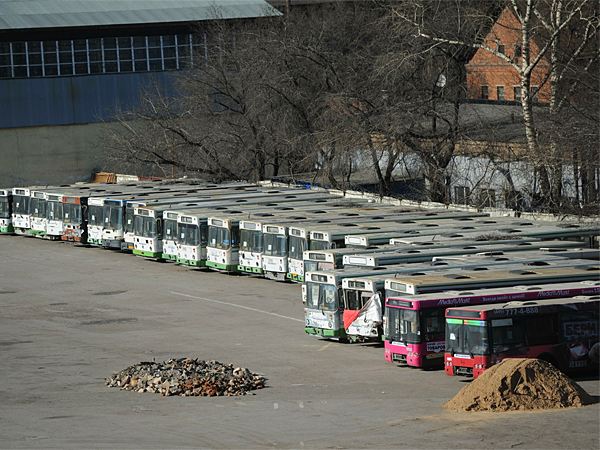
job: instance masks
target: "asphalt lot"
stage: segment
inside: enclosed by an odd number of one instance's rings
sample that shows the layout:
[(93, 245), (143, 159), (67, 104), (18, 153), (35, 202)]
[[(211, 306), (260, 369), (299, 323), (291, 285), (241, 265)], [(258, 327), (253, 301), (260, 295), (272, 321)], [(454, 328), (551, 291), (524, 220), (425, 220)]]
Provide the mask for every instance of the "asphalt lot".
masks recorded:
[[(440, 406), (459, 392), (468, 380), (446, 376), (443, 371), (427, 371), (398, 367), (385, 361), (381, 346), (340, 344), (308, 336), (303, 332), (303, 312), (299, 285), (192, 270), (167, 263), (150, 262), (132, 255), (16, 236), (0, 236), (1, 267), (0, 284), (0, 448), (120, 448), (127, 449), (200, 448), (439, 448), (598, 449), (600, 445), (600, 409), (598, 404), (582, 408), (536, 412), (456, 414), (448, 412)], [(216, 360), (266, 374), (268, 387), (252, 395), (233, 397), (162, 397), (156, 394), (128, 392), (105, 386), (104, 378), (138, 362), (182, 357)], [(600, 396), (599, 378), (589, 377), (577, 381), (593, 396)]]

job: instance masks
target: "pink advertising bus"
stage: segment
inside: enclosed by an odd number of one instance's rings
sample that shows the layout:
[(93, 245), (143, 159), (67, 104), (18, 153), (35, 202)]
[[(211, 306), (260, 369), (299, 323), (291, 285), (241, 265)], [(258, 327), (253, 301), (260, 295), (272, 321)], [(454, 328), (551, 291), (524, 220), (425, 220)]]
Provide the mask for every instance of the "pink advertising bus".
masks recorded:
[(446, 347), (444, 361), (446, 374), (452, 376), (457, 375), (478, 377), (484, 371), (506, 358), (535, 358), (547, 361), (566, 374), (587, 371), (598, 372), (600, 355), (599, 333), (600, 295), (584, 295), (566, 298), (542, 299), (450, 308), (446, 309)]
[(514, 301), (522, 302), (532, 300), (569, 297), (600, 294), (600, 281), (589, 281), (471, 290), (442, 292), (413, 295), (402, 294), (393, 290), (392, 279), (386, 286), (386, 302), (384, 322), (384, 334), (385, 358), (390, 362), (396, 362), (422, 368), (443, 367), (446, 344), (446, 328), (445, 317), (446, 309), (450, 307), (499, 303)]

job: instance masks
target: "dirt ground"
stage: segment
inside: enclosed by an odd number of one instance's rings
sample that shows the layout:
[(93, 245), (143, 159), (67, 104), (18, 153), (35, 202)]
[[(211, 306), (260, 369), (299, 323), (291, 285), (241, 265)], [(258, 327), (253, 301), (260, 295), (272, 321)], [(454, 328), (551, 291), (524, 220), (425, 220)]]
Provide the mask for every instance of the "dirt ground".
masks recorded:
[[(483, 413), (451, 413), (440, 406), (455, 395), (470, 380), (445, 376), (444, 371), (425, 371), (396, 366), (385, 361), (381, 346), (342, 344), (305, 335), (303, 328), (303, 310), (299, 285), (188, 269), (167, 263), (156, 263), (126, 254), (16, 236), (0, 236), (2, 263), (0, 271), (0, 448), (121, 448), (125, 449), (234, 448), (244, 449), (283, 448), (483, 448), (598, 449), (600, 445), (600, 410), (598, 404), (581, 408), (535, 412)], [(197, 358), (241, 366), (266, 375), (268, 387), (251, 395), (236, 397), (161, 397), (155, 394), (128, 392), (105, 386), (104, 379), (127, 366), (149, 360), (161, 361), (182, 357)], [(598, 376), (576, 379), (597, 400), (600, 390)]]

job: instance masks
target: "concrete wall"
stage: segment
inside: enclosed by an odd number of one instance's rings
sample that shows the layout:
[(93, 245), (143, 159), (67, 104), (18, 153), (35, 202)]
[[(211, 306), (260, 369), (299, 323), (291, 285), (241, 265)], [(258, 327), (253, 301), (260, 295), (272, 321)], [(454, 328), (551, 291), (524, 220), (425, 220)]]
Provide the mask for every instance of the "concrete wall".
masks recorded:
[(100, 123), (89, 124), (41, 127), (11, 128), (0, 129), (0, 187), (5, 188), (36, 185), (57, 185), (89, 180), (90, 173), (102, 170), (101, 162), (104, 152), (100, 146), (100, 138), (104, 131), (104, 124)]

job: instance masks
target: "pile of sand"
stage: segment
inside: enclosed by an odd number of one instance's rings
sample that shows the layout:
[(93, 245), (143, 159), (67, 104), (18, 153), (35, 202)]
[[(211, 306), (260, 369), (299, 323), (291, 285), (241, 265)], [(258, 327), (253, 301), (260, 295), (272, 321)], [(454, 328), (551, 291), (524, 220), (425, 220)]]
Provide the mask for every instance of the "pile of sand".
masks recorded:
[(466, 386), (452, 399), (442, 406), (448, 410), (460, 412), (488, 411), (497, 412), (521, 410), (533, 410), (578, 407), (595, 402), (581, 387), (549, 363), (535, 359), (525, 359), (509, 358), (488, 369)]

